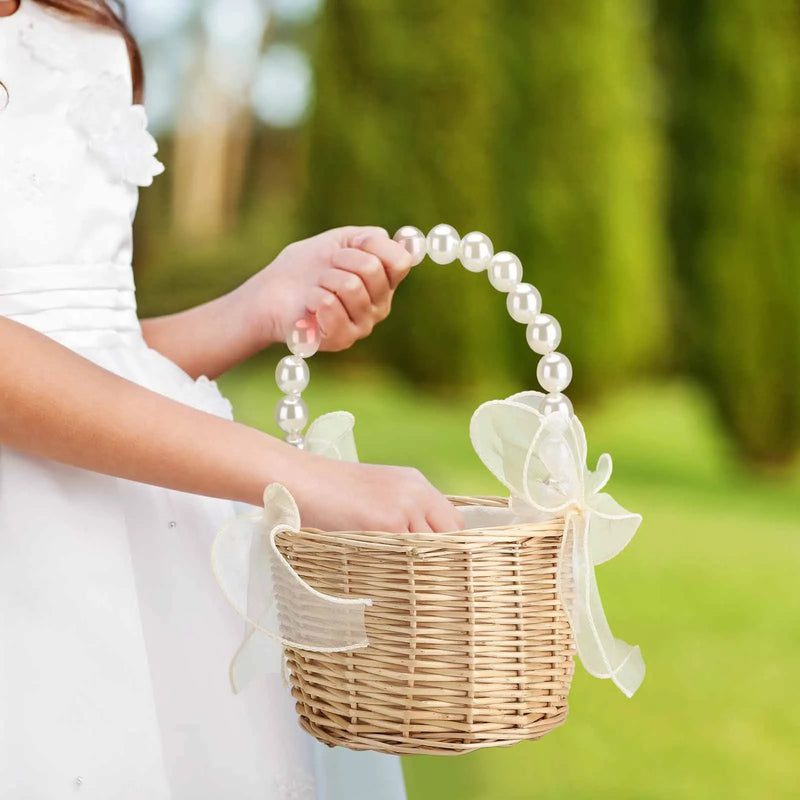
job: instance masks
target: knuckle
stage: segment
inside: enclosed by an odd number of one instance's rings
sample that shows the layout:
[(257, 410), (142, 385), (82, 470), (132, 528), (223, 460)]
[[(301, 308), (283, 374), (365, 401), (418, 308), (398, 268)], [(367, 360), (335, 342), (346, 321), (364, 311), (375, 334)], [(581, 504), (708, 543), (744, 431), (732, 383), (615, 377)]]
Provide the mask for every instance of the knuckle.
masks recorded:
[(374, 326), (371, 320), (367, 318), (367, 319), (362, 320), (358, 326), (358, 338), (364, 338), (368, 336), (372, 333)]
[(427, 481), (425, 477), (422, 472), (418, 469), (410, 466), (409, 471), (409, 475), (413, 480), (421, 485), (427, 485)]
[(405, 515), (399, 512), (395, 512), (387, 515), (383, 523), (387, 531), (396, 532), (405, 530), (407, 526), (407, 521)]
[(378, 275), (383, 269), (382, 263), (377, 256), (370, 254), (364, 254), (365, 256), (363, 263), (363, 270), (366, 275), (371, 276)]
[(344, 279), (344, 286), (345, 290), (351, 293), (358, 293), (361, 288), (362, 288), (363, 284), (360, 278), (357, 275), (351, 274)]

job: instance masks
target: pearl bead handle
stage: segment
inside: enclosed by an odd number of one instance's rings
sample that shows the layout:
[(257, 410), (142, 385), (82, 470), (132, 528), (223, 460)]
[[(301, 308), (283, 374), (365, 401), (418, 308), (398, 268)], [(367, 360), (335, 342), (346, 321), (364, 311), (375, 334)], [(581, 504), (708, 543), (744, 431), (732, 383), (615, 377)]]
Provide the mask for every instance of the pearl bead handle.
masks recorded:
[[(526, 325), (526, 337), (529, 347), (540, 356), (536, 371), (538, 381), (545, 393), (538, 408), (543, 414), (560, 413), (571, 415), (573, 411), (571, 402), (564, 394), (572, 379), (572, 366), (567, 356), (557, 351), (562, 335), (560, 323), (551, 315), (542, 312), (542, 297), (536, 286), (523, 282), (523, 268), (519, 257), (508, 251), (495, 252), (490, 238), (477, 230), (461, 238), (453, 227), (447, 224), (437, 224), (426, 236), (415, 226), (403, 226), (392, 237), (412, 255), (412, 266), (418, 266), (427, 254), (435, 264), (446, 265), (458, 259), (466, 270), (475, 273), (486, 272), (490, 283), (497, 291), (505, 293), (508, 313), (514, 321)], [(278, 403), (275, 412), (276, 422), (285, 434), (285, 442), (302, 449), (305, 443), (303, 432), (309, 420), (308, 408), (301, 395), (309, 382), (309, 369), (306, 360), (316, 353), (320, 345), (321, 335), (314, 316), (310, 315), (294, 323), (287, 336), (287, 345), (291, 353), (280, 361), (276, 369), (276, 382), (284, 395)]]

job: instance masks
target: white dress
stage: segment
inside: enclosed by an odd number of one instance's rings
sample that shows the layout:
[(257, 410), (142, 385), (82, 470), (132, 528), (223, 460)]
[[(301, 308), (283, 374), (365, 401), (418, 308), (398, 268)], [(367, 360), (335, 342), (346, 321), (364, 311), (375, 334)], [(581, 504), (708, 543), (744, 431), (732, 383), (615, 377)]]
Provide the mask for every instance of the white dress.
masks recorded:
[[(218, 526), (247, 507), (84, 471), (0, 446), (0, 799), (49, 800), (78, 797), (100, 800), (404, 800), (399, 758), (322, 746), (298, 727), (292, 698), (276, 670), (237, 696), (228, 687), (228, 662), (242, 639), (242, 624), (211, 577), (209, 550)], [(161, 170), (141, 107), (131, 105), (131, 82), (127, 52), (121, 37), (65, 18), (31, 0), (22, 0), (19, 11), (0, 23), (0, 103), (0, 314), (39, 330), (101, 366), (174, 399), (226, 418), (232, 407), (208, 378), (195, 380), (144, 342), (136, 314), (131, 229), (140, 186)]]

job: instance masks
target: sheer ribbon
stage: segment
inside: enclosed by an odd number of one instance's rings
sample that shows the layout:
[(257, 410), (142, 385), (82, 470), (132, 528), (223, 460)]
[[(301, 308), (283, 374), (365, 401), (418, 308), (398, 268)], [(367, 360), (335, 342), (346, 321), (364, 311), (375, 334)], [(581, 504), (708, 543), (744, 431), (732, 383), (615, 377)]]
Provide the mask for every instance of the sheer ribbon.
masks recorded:
[[(274, 644), (321, 652), (345, 651), (368, 646), (363, 610), (372, 602), (368, 599), (345, 599), (324, 594), (313, 588), (298, 575), (276, 546), (275, 537), (282, 532), (299, 531), (301, 523), (297, 506), (289, 491), (279, 484), (272, 484), (265, 489), (262, 509), (236, 516), (219, 530), (212, 547), (212, 570), (226, 598), (246, 623), (244, 638), (230, 665), (230, 682), (235, 693), (260, 674), (276, 670), (281, 654)], [(347, 411), (321, 416), (311, 425), (307, 434), (307, 448), (313, 452), (341, 460), (358, 460), (352, 432), (354, 419)]]
[(639, 648), (614, 637), (605, 616), (593, 568), (614, 557), (630, 542), (641, 521), (641, 516), (627, 511), (608, 494), (601, 491), (611, 477), (612, 463), (608, 453), (601, 456), (594, 471), (586, 468), (587, 447), (584, 430), (577, 417), (556, 413), (544, 417), (538, 410), (543, 395), (538, 392), (524, 392), (500, 401), (491, 401), (480, 406), (473, 416), (470, 430), (473, 446), (484, 464), (511, 491), (510, 508), (517, 519), (543, 520), (558, 514), (565, 515), (565, 530), (560, 554), (557, 587), (559, 598), (568, 616), (580, 659), (587, 671), (595, 677), (611, 679), (626, 696), (631, 697), (644, 680), (645, 665)]
[[(602, 454), (594, 471), (586, 469), (586, 437), (579, 419), (561, 414), (542, 415), (538, 410), (543, 394), (527, 392), (482, 404), (473, 415), (469, 432), (475, 450), (485, 465), (510, 491), (509, 511), (492, 517), (493, 524), (502, 525), (524, 520), (543, 521), (563, 513), (565, 522), (557, 580), (557, 593), (569, 619), (578, 654), (586, 670), (597, 678), (609, 678), (630, 698), (644, 680), (645, 667), (639, 648), (614, 637), (604, 613), (593, 567), (613, 558), (632, 540), (642, 517), (626, 510), (603, 490), (613, 472), (610, 455)], [(283, 531), (299, 531), (300, 519), (296, 504), (286, 489), (275, 483), (264, 491), (264, 509), (238, 516), (219, 531), (212, 550), (212, 565), (218, 582), (229, 601), (246, 622), (245, 638), (231, 662), (231, 684), (237, 692), (256, 675), (270, 670), (277, 657), (274, 643), (320, 652), (344, 651), (368, 646), (363, 613), (370, 599), (343, 599), (322, 594), (302, 580), (278, 551), (274, 536)], [(306, 433), (306, 448), (312, 452), (339, 460), (357, 461), (352, 415), (342, 411), (318, 417)], [(465, 511), (488, 514), (500, 510), (472, 508)]]

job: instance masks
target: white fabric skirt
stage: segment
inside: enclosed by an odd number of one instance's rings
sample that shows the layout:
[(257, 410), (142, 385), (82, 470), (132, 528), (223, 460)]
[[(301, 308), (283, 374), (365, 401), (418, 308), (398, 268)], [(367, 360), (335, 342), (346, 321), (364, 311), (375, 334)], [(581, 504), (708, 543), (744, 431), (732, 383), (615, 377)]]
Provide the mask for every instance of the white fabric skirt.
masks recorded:
[[(275, 670), (237, 696), (229, 689), (228, 664), (243, 635), (243, 624), (224, 599), (211, 574), (209, 551), (218, 526), (249, 506), (169, 490), (80, 470), (0, 446), (0, 799), (51, 800), (76, 797), (115, 800), (405, 800), (399, 758), (323, 746), (299, 728), (290, 692), (280, 677), (280, 655), (276, 648)], [(231, 417), (230, 405), (211, 380), (193, 380), (175, 364), (147, 346), (138, 331), (109, 331), (105, 340), (95, 330), (87, 347), (73, 340), (68, 346), (105, 368), (177, 400), (221, 416)]]

